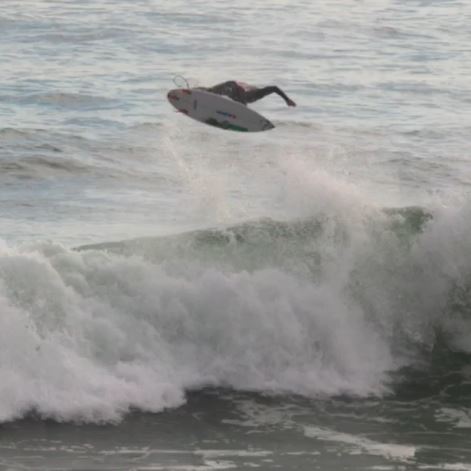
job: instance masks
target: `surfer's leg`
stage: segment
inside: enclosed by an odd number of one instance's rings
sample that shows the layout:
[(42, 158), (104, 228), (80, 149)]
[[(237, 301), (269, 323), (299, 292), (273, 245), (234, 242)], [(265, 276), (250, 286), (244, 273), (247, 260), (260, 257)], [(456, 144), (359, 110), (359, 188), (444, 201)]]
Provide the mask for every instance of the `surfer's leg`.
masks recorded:
[(268, 95), (275, 93), (285, 100), (288, 105), (293, 106), (294, 102), (291, 100), (289, 98), (279, 87), (275, 86), (266, 86), (268, 87), (259, 88), (245, 92), (245, 100), (248, 104), (259, 100), (263, 98)]
[(227, 96), (235, 101), (240, 102), (245, 104), (244, 95), (244, 91), (241, 86), (234, 81), (228, 81), (223, 83), (222, 83), (208, 89), (210, 92), (221, 95)]
[(245, 95), (245, 91), (237, 82), (233, 81), (230, 81), (226, 83), (227, 89), (227, 93), (224, 93), (233, 100), (239, 102), (243, 104), (246, 104)]

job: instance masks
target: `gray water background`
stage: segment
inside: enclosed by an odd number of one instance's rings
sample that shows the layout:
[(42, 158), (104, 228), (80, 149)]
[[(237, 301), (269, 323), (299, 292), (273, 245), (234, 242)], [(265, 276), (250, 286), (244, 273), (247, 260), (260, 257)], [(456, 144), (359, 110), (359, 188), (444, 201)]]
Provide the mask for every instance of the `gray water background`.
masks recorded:
[[(202, 1), (4, 1), (0, 14), (0, 132), (1, 310), (0, 465), (4, 470), (35, 469), (249, 469), (471, 469), (469, 384), (470, 322), (470, 230), (471, 5), (463, 1)], [(207, 85), (230, 79), (281, 86), (299, 105), (293, 109), (274, 96), (252, 105), (276, 124), (274, 131), (252, 135), (229, 133), (203, 126), (173, 112), (165, 97), (178, 73), (196, 85)], [(79, 246), (99, 243), (98, 250), (71, 250)]]

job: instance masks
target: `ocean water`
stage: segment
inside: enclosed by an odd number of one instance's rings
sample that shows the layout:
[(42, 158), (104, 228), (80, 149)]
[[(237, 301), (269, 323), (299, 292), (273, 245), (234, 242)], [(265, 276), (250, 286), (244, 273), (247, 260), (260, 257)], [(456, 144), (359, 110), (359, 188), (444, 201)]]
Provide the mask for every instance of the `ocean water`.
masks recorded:
[[(471, 470), (471, 87), (471, 3), (455, 0), (203, 1), (125, 0), (2, 0), (0, 15), (0, 342), (0, 470), (218, 470), (222, 469), (351, 470)], [(275, 95), (251, 105), (277, 125), (273, 131), (253, 134), (230, 133), (203, 125), (174, 112), (165, 97), (177, 74), (201, 87), (232, 79), (259, 85), (278, 84), (299, 106), (290, 109)]]

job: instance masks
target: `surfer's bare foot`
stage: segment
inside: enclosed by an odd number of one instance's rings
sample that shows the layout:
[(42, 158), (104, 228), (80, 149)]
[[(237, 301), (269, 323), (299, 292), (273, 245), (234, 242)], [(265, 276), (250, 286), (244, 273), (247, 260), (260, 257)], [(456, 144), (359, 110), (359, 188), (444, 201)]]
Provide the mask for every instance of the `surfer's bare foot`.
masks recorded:
[(297, 106), (295, 102), (293, 100), (289, 99), (286, 102), (288, 106), (294, 107)]

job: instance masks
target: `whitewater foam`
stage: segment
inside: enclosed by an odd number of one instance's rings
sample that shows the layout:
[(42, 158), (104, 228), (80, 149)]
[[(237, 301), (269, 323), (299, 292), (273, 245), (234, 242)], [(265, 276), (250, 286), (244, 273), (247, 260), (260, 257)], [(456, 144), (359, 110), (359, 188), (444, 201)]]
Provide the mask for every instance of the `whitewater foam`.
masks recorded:
[(304, 430), (306, 436), (308, 437), (340, 444), (351, 454), (365, 453), (374, 455), (378, 455), (391, 460), (402, 462), (407, 462), (414, 458), (416, 451), (416, 447), (412, 446), (378, 442), (365, 437), (357, 436), (350, 434), (336, 432), (333, 430), (312, 426), (306, 426)]
[(315, 396), (348, 395), (382, 395), (391, 391), (391, 372), (416, 362), (419, 352), (434, 348), (437, 329), (447, 334), (449, 346), (467, 351), (465, 311), (452, 307), (466, 290), (469, 268), (469, 246), (462, 236), (467, 227), (466, 208), (410, 224), (407, 219), (417, 220), (416, 210), (388, 213), (353, 219), (352, 225), (344, 212), (314, 219), (289, 223), (261, 221), (226, 229), (191, 233), (179, 236), (97, 246), (77, 251), (49, 243), (10, 247), (4, 244), (0, 250), (1, 347), (3, 351), (0, 420), (9, 420), (31, 411), (60, 420), (117, 421), (132, 407), (155, 411), (183, 403), (186, 390), (208, 386), (228, 386), (236, 389)]
[(34, 249), (4, 249), (1, 257), (2, 341), (3, 356), (2, 377), (7, 379), (0, 388), (2, 399), (1, 420), (9, 420), (33, 409), (40, 414), (62, 420), (116, 420), (132, 406), (154, 411), (182, 403), (185, 389), (209, 385), (229, 385), (236, 388), (318, 394), (352, 393), (362, 395), (381, 391), (384, 372), (389, 367), (387, 349), (365, 322), (360, 311), (350, 307), (327, 290), (276, 269), (236, 273), (204, 268), (185, 275), (181, 266), (178, 274), (137, 257), (125, 257), (99, 252), (74, 252), (58, 246), (46, 244)]

